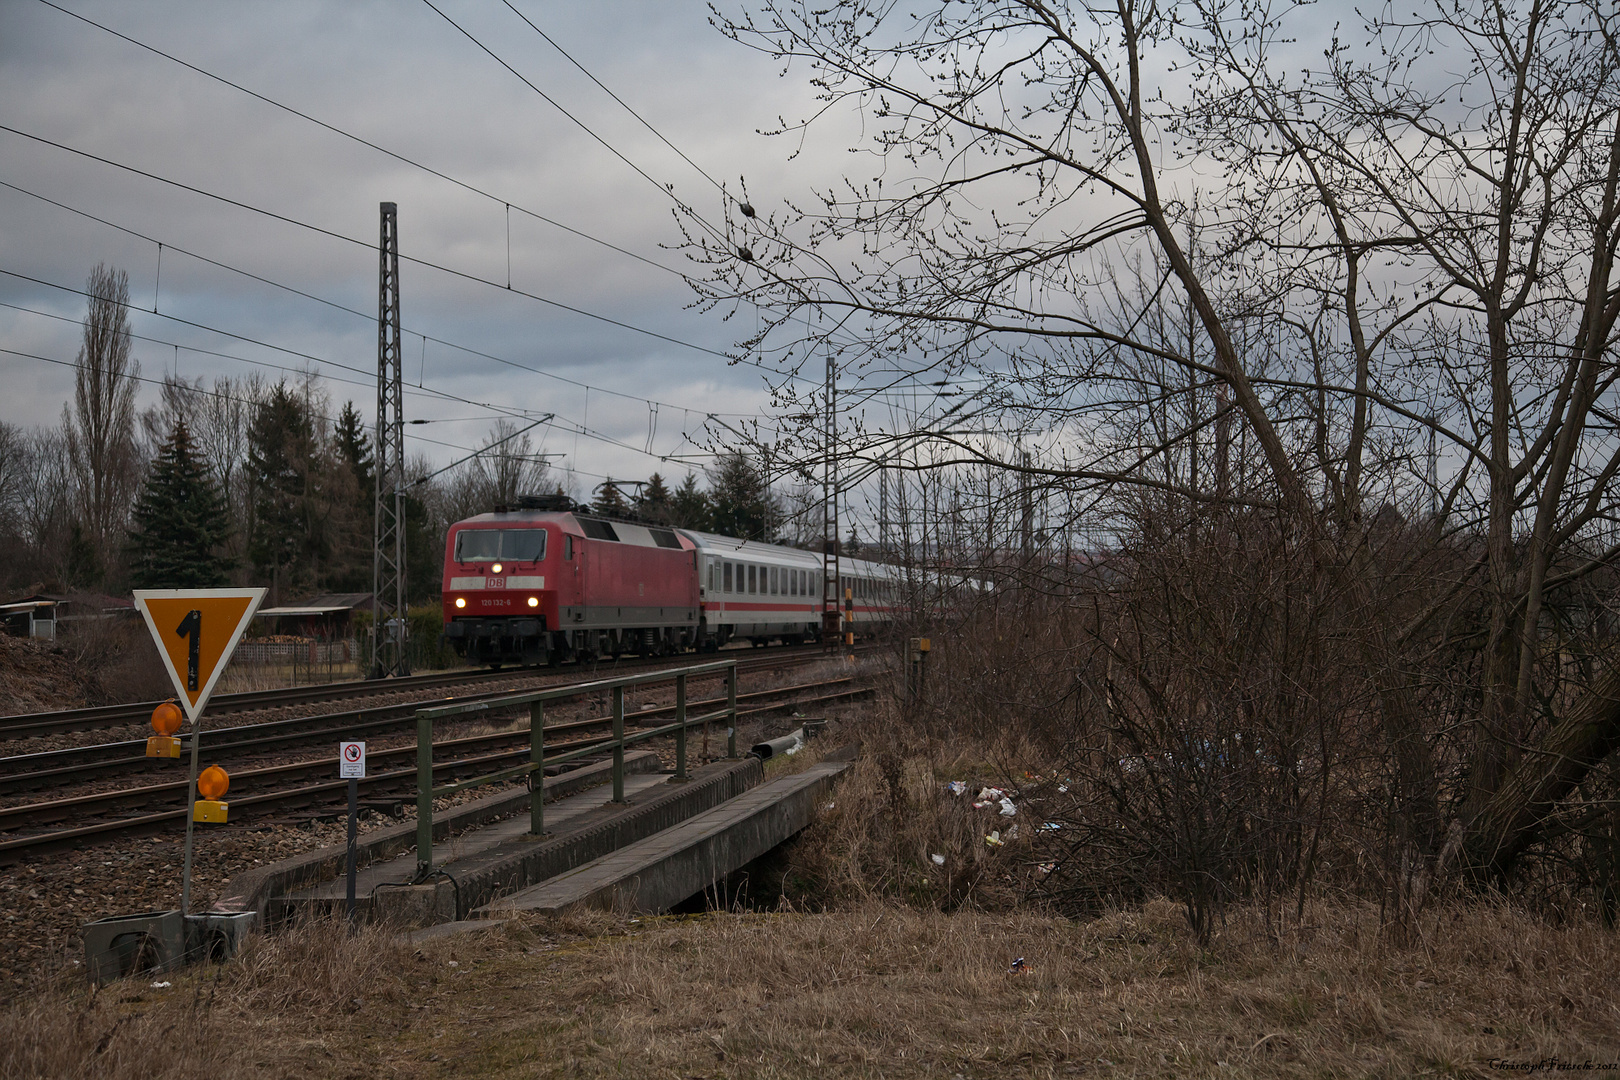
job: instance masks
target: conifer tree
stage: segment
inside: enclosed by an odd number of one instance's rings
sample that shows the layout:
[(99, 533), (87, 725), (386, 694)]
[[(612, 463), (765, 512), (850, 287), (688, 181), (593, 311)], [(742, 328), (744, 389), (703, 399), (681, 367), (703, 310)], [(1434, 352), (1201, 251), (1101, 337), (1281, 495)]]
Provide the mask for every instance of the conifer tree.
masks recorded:
[(709, 498), (714, 532), (743, 539), (768, 540), (773, 538), (781, 519), (780, 509), (761, 472), (741, 451), (732, 451), (721, 457), (712, 468)]
[(374, 497), (374, 478), (370, 438), (365, 429), (362, 418), (352, 401), (347, 401), (338, 417), (333, 432), (335, 444), (341, 458), (353, 474), (365, 502), (369, 505)]
[(712, 517), (708, 496), (699, 488), (696, 475), (689, 472), (671, 496), (670, 523), (676, 527), (702, 531), (712, 530)]
[(610, 477), (596, 489), (597, 497), (593, 505), (594, 512), (601, 516), (618, 519), (624, 519), (630, 517), (630, 507), (614, 480)]
[(259, 407), (249, 432), (248, 470), (254, 493), (254, 532), (248, 552), (256, 571), (270, 579), (272, 601), (280, 603), (285, 589), (302, 587), (313, 577), (327, 554), (326, 509), (320, 488), (319, 448), (312, 419), (304, 401), (283, 383), (275, 385)]
[(662, 476), (655, 472), (644, 486), (635, 501), (635, 511), (637, 516), (643, 520), (656, 525), (668, 525), (672, 523), (672, 496)]
[(132, 583), (139, 588), (207, 588), (227, 585), (228, 561), (217, 552), (230, 535), (225, 504), (193, 444), (184, 420), (178, 421), (156, 457), (132, 512), (134, 527), (127, 548)]

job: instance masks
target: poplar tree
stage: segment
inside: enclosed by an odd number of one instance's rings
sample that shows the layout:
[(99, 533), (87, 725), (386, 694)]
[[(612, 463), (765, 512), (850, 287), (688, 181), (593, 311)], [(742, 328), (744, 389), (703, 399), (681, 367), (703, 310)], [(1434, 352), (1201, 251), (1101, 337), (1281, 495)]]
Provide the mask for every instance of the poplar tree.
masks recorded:
[(176, 422), (171, 434), (160, 449), (131, 513), (134, 525), (127, 548), (132, 583), (138, 588), (204, 588), (226, 586), (229, 561), (217, 552), (230, 536), (225, 504), (192, 441), (184, 420)]

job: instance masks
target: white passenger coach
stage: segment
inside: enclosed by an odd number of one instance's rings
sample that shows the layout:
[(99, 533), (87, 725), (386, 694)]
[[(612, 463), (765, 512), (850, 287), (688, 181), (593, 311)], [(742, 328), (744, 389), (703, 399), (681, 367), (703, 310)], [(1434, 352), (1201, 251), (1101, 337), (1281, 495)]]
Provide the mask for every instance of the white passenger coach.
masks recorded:
[[(820, 635), (824, 570), (821, 554), (689, 530), (677, 530), (697, 547), (700, 561), (699, 578), (702, 619), (708, 638), (721, 646), (731, 639), (746, 638), (759, 645), (777, 639), (791, 643), (813, 639)], [(840, 582), (837, 596), (850, 598), (845, 609), (844, 629), (868, 633), (893, 619), (902, 579), (896, 567), (843, 556), (839, 561)]]

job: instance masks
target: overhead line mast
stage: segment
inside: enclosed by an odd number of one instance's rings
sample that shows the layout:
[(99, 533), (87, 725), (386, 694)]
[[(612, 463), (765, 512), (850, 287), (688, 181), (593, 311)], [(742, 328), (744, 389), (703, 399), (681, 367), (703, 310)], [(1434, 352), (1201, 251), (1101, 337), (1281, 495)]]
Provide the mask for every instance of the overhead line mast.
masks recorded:
[(826, 455), (824, 476), (823, 581), (822, 640), (828, 649), (835, 649), (842, 644), (842, 605), (838, 503), (836, 383), (836, 358), (830, 346), (826, 362), (824, 446)]
[(375, 469), (372, 678), (410, 675), (405, 648), (408, 628), (405, 504), (403, 391), (397, 203), (380, 203), (378, 355), (378, 389), (375, 443)]

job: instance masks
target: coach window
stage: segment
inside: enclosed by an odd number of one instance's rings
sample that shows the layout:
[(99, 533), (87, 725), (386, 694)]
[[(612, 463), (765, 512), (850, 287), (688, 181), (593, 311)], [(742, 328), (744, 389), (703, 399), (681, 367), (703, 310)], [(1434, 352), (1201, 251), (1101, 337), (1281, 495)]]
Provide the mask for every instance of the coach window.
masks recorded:
[(747, 593), (752, 594), (757, 593), (756, 568), (753, 564), (749, 564), (747, 568)]
[(728, 561), (723, 563), (723, 591), (730, 594), (733, 590), (733, 564)]
[(774, 595), (779, 595), (779, 568), (771, 567), (769, 571), (770, 594)]

